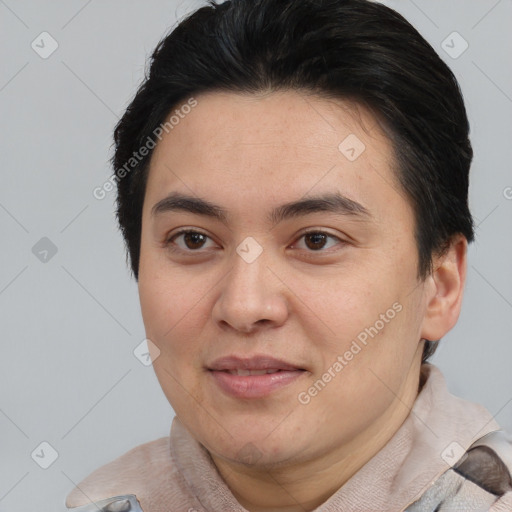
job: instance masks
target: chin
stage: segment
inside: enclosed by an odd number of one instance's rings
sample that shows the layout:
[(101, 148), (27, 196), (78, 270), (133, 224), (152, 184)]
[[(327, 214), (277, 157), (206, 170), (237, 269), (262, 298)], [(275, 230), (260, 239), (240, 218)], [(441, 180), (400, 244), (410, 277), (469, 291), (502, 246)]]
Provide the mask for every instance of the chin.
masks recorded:
[(231, 431), (232, 437), (227, 434), (221, 442), (217, 440), (209, 443), (214, 453), (223, 458), (249, 466), (259, 466), (274, 465), (282, 463), (295, 457), (303, 452), (303, 444), (296, 436), (292, 436), (290, 432), (284, 431), (277, 433), (271, 429), (266, 429), (261, 425), (256, 422), (250, 431), (245, 430)]

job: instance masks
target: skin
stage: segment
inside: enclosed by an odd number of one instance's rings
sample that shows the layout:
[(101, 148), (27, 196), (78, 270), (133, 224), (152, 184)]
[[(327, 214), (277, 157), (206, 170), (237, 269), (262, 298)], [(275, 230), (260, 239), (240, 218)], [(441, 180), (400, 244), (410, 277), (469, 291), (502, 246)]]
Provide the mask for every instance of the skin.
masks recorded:
[[(423, 339), (439, 339), (455, 324), (459, 313), (466, 268), (466, 240), (455, 236), (447, 252), (434, 260), (434, 272), (423, 281), (417, 278), (418, 259), (412, 207), (397, 183), (392, 145), (370, 112), (361, 106), (291, 91), (255, 95), (214, 92), (197, 95), (197, 106), (159, 142), (152, 157), (143, 209), (141, 249), (138, 284), (146, 335), (160, 351), (153, 364), (161, 386), (178, 417), (198, 441), (208, 449), (218, 469), (239, 502), (250, 511), (310, 511), (324, 502), (387, 443), (405, 420), (417, 396)], [(296, 381), (264, 398), (238, 399), (220, 392), (206, 368), (215, 358), (230, 355), (269, 354), (307, 369)], [(278, 205), (334, 190), (359, 203), (370, 213), (366, 216), (319, 212), (287, 219), (272, 227), (266, 216)], [(397, 302), (402, 308), (307, 405), (299, 402), (298, 395), (312, 386), (350, 347), (354, 339)], [(183, 211), (167, 211), (152, 216), (152, 207), (172, 192), (182, 192), (222, 206), (228, 213), (226, 225), (215, 219)], [(355, 134), (367, 148), (352, 162), (337, 147), (350, 134)], [(249, 264), (235, 250), (246, 237), (253, 237), (264, 251)], [(173, 238), (180, 228), (192, 228), (207, 236), (189, 241), (183, 235)], [(308, 229), (334, 236), (319, 244), (302, 235)]]

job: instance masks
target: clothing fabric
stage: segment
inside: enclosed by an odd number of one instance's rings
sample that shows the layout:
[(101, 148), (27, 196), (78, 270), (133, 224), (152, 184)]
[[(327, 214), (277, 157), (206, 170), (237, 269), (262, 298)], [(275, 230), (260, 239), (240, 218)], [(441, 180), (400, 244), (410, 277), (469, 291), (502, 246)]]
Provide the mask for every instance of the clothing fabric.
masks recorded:
[[(314, 512), (352, 511), (357, 512), (450, 512), (454, 511), (491, 512), (512, 512), (512, 444), (488, 411), (480, 405), (456, 397), (448, 392), (442, 372), (432, 364), (423, 364), (421, 370), (422, 387), (407, 419), (386, 445)], [(95, 510), (136, 512), (125, 497), (126, 505), (122, 505), (123, 495), (135, 495), (143, 512), (248, 512), (235, 498), (215, 466), (208, 452), (175, 416), (172, 423), (170, 435), (138, 446), (95, 471), (70, 492), (65, 502), (68, 508), (79, 507), (113, 497), (121, 497), (103, 508), (95, 506)]]

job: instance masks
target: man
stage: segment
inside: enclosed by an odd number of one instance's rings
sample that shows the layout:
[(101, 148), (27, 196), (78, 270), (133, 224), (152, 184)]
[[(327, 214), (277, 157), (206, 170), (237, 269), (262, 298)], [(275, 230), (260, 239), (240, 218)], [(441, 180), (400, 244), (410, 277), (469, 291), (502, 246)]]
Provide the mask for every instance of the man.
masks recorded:
[(94, 472), (67, 497), (67, 506), (82, 510), (205, 511), (383, 511), (512, 510), (512, 447), (490, 414), (481, 407), (448, 394), (441, 372), (428, 362), (439, 340), (454, 326), (459, 315), (465, 279), (467, 243), (473, 240), (472, 218), (467, 206), (468, 178), (472, 154), (463, 99), (453, 74), (414, 28), (391, 8), (364, 0), (235, 0), (199, 9), (176, 28), (154, 51), (148, 76), (116, 128), (113, 164), (118, 188), (118, 217), (139, 289), (142, 313), (155, 373), (176, 415), (170, 436), (142, 445)]

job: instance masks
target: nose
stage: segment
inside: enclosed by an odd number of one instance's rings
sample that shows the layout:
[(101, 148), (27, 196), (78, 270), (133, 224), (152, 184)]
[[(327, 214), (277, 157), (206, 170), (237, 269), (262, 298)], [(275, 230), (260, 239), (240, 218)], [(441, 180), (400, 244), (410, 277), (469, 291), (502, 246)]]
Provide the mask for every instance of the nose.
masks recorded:
[(220, 291), (212, 311), (213, 319), (222, 329), (232, 329), (247, 334), (263, 329), (278, 327), (284, 324), (288, 316), (288, 302), (286, 296), (286, 286), (270, 267), (264, 251), (257, 259), (249, 263), (242, 258), (238, 253), (234, 252), (232, 265), (231, 269), (220, 283)]

